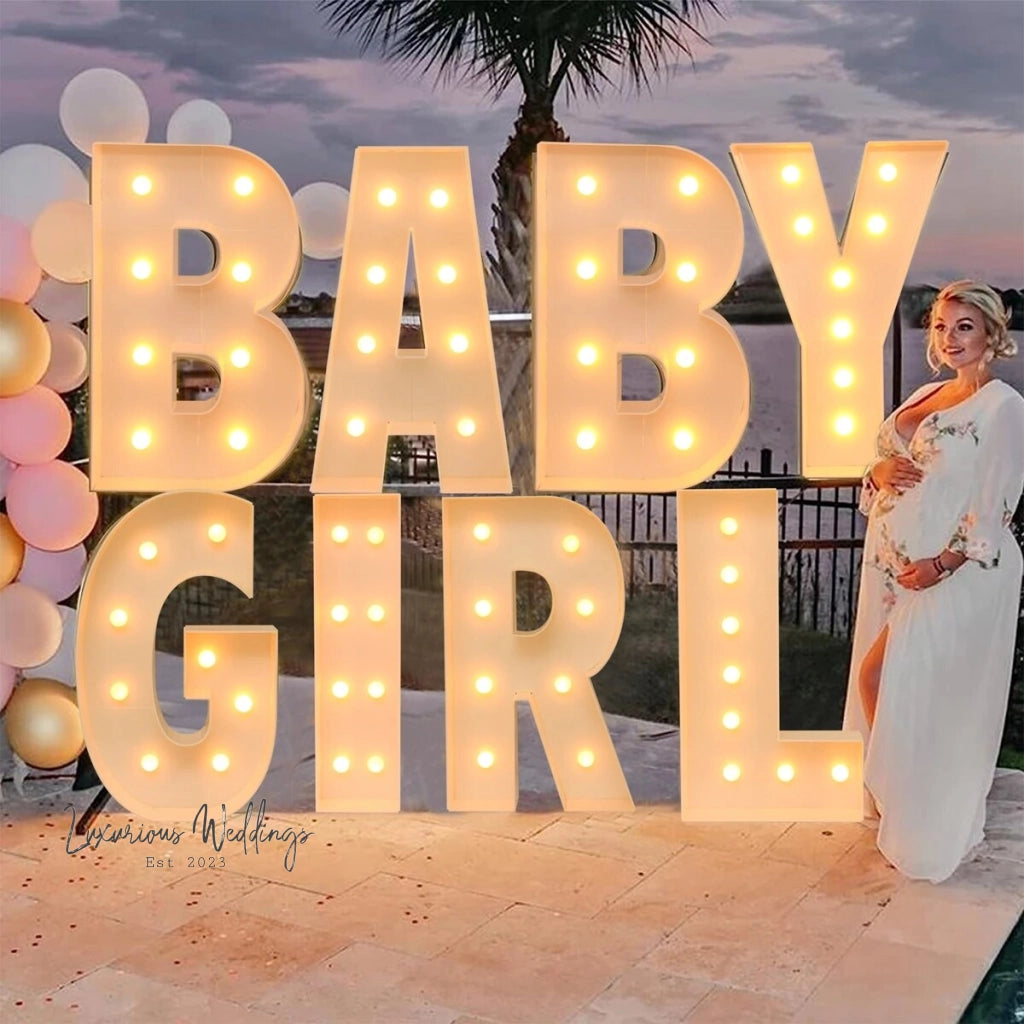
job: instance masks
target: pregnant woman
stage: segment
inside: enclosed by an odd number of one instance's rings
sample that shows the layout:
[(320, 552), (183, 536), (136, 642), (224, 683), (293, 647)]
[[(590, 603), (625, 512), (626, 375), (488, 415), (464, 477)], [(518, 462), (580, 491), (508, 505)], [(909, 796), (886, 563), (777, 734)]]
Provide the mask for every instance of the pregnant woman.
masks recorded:
[(878, 850), (906, 876), (939, 882), (948, 877), (983, 838), (987, 794), (993, 778), (1007, 706), (1022, 574), (1022, 554), (1008, 527), (1024, 487), (1024, 397), (991, 374), (991, 361), (1016, 355), (1000, 296), (984, 285), (961, 280), (943, 288), (929, 314), (928, 361), (937, 372), (943, 365), (956, 372), (955, 379), (927, 384), (916, 391), (880, 426), (876, 459), (865, 473), (861, 509), (868, 517), (844, 728), (860, 730), (865, 740), (865, 783), (880, 815)]

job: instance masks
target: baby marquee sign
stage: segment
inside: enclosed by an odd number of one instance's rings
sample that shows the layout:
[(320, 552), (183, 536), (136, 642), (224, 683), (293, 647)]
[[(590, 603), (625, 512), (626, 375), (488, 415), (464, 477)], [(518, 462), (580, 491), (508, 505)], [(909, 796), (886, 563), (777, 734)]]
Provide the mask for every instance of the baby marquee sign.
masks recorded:
[[(517, 796), (515, 700), (529, 699), (563, 804), (567, 810), (626, 809), (634, 806), (590, 681), (615, 648), (624, 616), (623, 568), (604, 523), (582, 506), (558, 496), (512, 496), (466, 149), (370, 148), (357, 150), (314, 470), (316, 805), (320, 811), (400, 809), (400, 497), (381, 492), (387, 436), (420, 432), (436, 435), (443, 513), (448, 808), (455, 810), (515, 810)], [(232, 491), (262, 479), (287, 458), (307, 422), (308, 378), (293, 338), (272, 312), (292, 287), (301, 256), (298, 218), (288, 189), (273, 169), (251, 153), (228, 147), (100, 143), (93, 151), (91, 484), (96, 491), (156, 492), (114, 525), (95, 552), (80, 596), (76, 675), (84, 733), (97, 772), (116, 800), (135, 813), (159, 820), (188, 819), (199, 804), (244, 806), (263, 780), (273, 752), (277, 707), (277, 633), (270, 626), (189, 627), (184, 634), (184, 695), (209, 701), (208, 722), (199, 733), (180, 734), (164, 722), (154, 688), (153, 636), (163, 600), (178, 583), (197, 575), (219, 576), (253, 596), (253, 508)], [(775, 491), (688, 491), (728, 459), (747, 425), (750, 375), (738, 338), (712, 309), (736, 279), (743, 245), (740, 205), (724, 174), (699, 154), (676, 147), (545, 144), (536, 161), (534, 275), (536, 474), (538, 490), (678, 491), (681, 813), (688, 820), (855, 820), (861, 817), (861, 738), (856, 732), (779, 732), (776, 546)], [(838, 243), (811, 145), (737, 144), (731, 154), (792, 315), (801, 344), (802, 465), (807, 476), (860, 475), (883, 409), (881, 345), (947, 151), (944, 142), (868, 143), (844, 236)], [(552, 593), (552, 615), (540, 631), (516, 632), (513, 578), (522, 569), (545, 576)], [(174, 360), (187, 355), (216, 365), (222, 385), (213, 403), (174, 401)], [(425, 349), (410, 352), (396, 348), (410, 234), (420, 290)], [(620, 400), (619, 357), (642, 354), (660, 367), (664, 390), (654, 402)], [(216, 239), (217, 266), (205, 277), (177, 276), (177, 231), (200, 229)], [(627, 227), (648, 230), (659, 240), (653, 264), (640, 276), (621, 272), (621, 236)]]

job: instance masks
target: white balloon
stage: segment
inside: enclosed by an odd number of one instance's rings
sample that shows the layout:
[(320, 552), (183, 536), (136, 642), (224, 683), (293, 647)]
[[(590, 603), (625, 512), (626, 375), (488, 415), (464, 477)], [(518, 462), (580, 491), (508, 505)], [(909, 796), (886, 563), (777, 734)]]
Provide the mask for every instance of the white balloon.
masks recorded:
[(81, 330), (69, 323), (58, 321), (49, 321), (45, 325), (51, 341), (51, 356), (49, 366), (39, 383), (61, 394), (74, 390), (87, 379), (89, 367), (87, 337)]
[(326, 182), (317, 182), (302, 187), (292, 196), (299, 217), (303, 254), (316, 259), (335, 259), (342, 253), (349, 198), (349, 192), (338, 185)]
[(84, 283), (92, 278), (92, 208), (89, 204), (72, 201), (61, 201), (48, 205), (37, 217), (31, 232), (31, 246), (34, 257), (47, 274), (67, 283)]
[(141, 143), (146, 141), (150, 119), (148, 105), (144, 95), (137, 84), (121, 72), (107, 68), (93, 68), (79, 74), (68, 83), (61, 96), (59, 107), (60, 122), (67, 136), (74, 145), (85, 154), (91, 156), (93, 144), (99, 142)]
[(89, 201), (89, 185), (81, 169), (65, 154), (51, 147), (37, 144), (24, 144), (12, 147), (0, 153), (0, 214), (10, 217), (31, 228), (36, 218), (50, 203), (62, 200)]
[(75, 664), (75, 650), (77, 630), (77, 610), (58, 604), (58, 610), (63, 621), (63, 627), (60, 645), (55, 654), (46, 662), (31, 669), (32, 677), (52, 678), (72, 686), (76, 685)]
[(202, 99), (195, 99), (187, 102), (178, 107), (170, 117), (167, 127), (167, 143), (179, 144), (230, 145), (232, 130), (231, 122), (222, 108), (213, 102)]
[(31, 302), (31, 307), (48, 320), (56, 320), (74, 322), (84, 319), (88, 313), (88, 285), (84, 283), (80, 284), (69, 284), (50, 277), (45, 277)]

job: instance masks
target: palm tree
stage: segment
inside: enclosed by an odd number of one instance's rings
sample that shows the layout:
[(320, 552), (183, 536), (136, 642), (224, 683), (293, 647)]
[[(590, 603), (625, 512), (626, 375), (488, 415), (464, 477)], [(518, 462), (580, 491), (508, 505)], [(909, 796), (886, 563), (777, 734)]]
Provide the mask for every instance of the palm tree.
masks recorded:
[(529, 308), (531, 285), (530, 227), (532, 219), (531, 162), (539, 142), (568, 141), (554, 114), (555, 101), (562, 89), (568, 97), (596, 97), (618, 71), (624, 85), (646, 90), (671, 59), (682, 53), (693, 58), (687, 36), (705, 40), (693, 25), (708, 12), (719, 13), (716, 0), (498, 0), (478, 3), (465, 0), (319, 0), (318, 9), (327, 14), (327, 25), (338, 34), (358, 32), (363, 52), (376, 42), (385, 58), (425, 72), (436, 70), (438, 81), (462, 80), (481, 83), (496, 100), (517, 80), (524, 96), (512, 134), (492, 176), (497, 192), (492, 230), (495, 252), (487, 254), (494, 280), (503, 286), (506, 302), (514, 309)]

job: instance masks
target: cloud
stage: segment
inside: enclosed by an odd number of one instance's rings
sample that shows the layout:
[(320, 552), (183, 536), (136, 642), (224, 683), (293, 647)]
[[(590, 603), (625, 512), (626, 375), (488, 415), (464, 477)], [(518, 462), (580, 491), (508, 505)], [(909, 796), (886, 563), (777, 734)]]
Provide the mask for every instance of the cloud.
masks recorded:
[(828, 112), (820, 98), (799, 92), (790, 96), (781, 103), (797, 127), (812, 134), (825, 135), (836, 135), (849, 131), (851, 122), (848, 118), (840, 117)]

